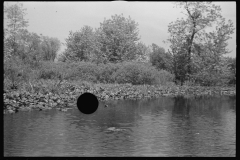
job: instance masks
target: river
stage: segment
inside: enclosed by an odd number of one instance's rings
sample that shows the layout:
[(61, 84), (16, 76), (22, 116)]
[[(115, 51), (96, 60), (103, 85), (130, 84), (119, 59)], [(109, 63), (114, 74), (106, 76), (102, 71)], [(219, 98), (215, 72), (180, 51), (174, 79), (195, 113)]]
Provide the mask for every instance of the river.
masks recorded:
[[(232, 97), (224, 96), (225, 97), (177, 98), (165, 97), (148, 100), (120, 100), (116, 101), (100, 102), (98, 109), (95, 113), (88, 115), (82, 113), (74, 106), (66, 112), (62, 112), (56, 109), (40, 111), (21, 111), (15, 114), (8, 114), (4, 115), (4, 156), (65, 156), (91, 156), (118, 156), (140, 156), (181, 157), (185, 156), (216, 157), (232, 157), (236, 156), (236, 96)], [(103, 107), (107, 103), (109, 107)]]

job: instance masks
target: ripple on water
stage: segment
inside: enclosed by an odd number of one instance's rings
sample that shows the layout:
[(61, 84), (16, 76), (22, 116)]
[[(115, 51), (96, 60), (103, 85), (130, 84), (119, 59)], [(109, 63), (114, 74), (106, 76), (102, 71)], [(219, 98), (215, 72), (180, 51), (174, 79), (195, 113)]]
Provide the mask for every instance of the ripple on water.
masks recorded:
[(233, 104), (234, 99), (224, 98), (191, 99), (169, 98), (166, 97), (153, 100), (141, 101), (117, 101), (111, 102), (115, 107), (101, 108), (95, 113), (91, 115), (85, 115), (80, 113), (76, 108), (63, 112), (52, 110), (24, 112), (20, 111), (16, 114), (12, 115), (4, 115), (4, 156), (152, 156), (177, 156), (181, 157), (194, 156), (204, 156), (208, 157), (215, 156), (235, 156), (236, 152), (236, 111)]

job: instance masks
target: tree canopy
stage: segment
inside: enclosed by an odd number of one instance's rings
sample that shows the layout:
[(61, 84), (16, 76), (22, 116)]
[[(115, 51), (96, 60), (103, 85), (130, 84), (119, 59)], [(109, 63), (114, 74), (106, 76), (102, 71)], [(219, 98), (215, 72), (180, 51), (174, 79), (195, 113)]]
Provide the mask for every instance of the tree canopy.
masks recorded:
[(18, 58), (24, 62), (25, 63), (30, 63), (34, 61), (47, 60), (54, 61), (56, 55), (59, 50), (61, 45), (60, 41), (56, 38), (49, 37), (36, 34), (37, 33), (30, 32), (25, 28), (28, 26), (28, 22), (25, 18), (26, 12), (26, 10), (21, 3), (15, 3), (17, 4), (10, 5), (4, 4), (4, 61), (12, 57), (13, 58)]
[(4, 49), (5, 57), (7, 58), (8, 56), (17, 55), (18, 47), (18, 42), (21, 41), (19, 33), (28, 26), (28, 22), (24, 17), (26, 14), (26, 9), (24, 9), (22, 4), (20, 3), (18, 3), (8, 6), (5, 2), (4, 7), (4, 39), (5, 45)]
[(168, 27), (168, 32), (171, 34), (167, 41), (170, 43), (170, 47), (171, 51), (175, 58), (175, 62), (179, 62), (180, 66), (175, 63), (176, 68), (175, 73), (178, 74), (177, 72), (181, 72), (181, 80), (182, 82), (190, 77), (194, 73), (193, 68), (201, 68), (204, 66), (193, 66), (198, 65), (204, 61), (204, 63), (211, 62), (217, 64), (220, 60), (223, 54), (229, 53), (227, 49), (226, 50), (227, 42), (234, 30), (232, 21), (229, 20), (227, 23), (221, 14), (221, 8), (218, 6), (210, 2), (189, 2), (185, 1), (183, 2), (176, 2), (177, 7), (183, 8), (183, 13), (187, 16), (181, 19), (177, 19), (175, 22), (171, 22)]
[(141, 52), (137, 52), (137, 47), (139, 38), (138, 35), (138, 25), (135, 21), (130, 18), (126, 18), (122, 15), (113, 15), (110, 19), (106, 19), (101, 23), (99, 28), (94, 31), (91, 27), (87, 26), (82, 27), (80, 31), (70, 32), (69, 36), (66, 40), (67, 47), (66, 52), (68, 58), (72, 57), (72, 59), (76, 59), (82, 61), (88, 61), (111, 62), (121, 62), (127, 60), (131, 60), (136, 59), (137, 54)]

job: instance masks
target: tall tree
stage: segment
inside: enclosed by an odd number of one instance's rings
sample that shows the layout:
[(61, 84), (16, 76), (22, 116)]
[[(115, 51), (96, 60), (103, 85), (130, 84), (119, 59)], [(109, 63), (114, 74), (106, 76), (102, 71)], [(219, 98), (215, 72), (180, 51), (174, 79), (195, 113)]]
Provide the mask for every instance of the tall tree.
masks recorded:
[[(12, 52), (10, 52), (14, 55), (17, 55), (18, 46), (18, 42), (22, 39), (19, 38), (19, 33), (20, 31), (28, 26), (28, 22), (24, 17), (26, 14), (26, 9), (23, 8), (23, 4), (19, 3), (18, 3), (11, 5), (8, 6), (7, 3), (4, 3), (4, 31), (5, 39), (3, 40), (7, 40), (5, 42), (9, 44), (7, 45), (11, 48)], [(8, 53), (7, 51), (6, 53)]]
[(166, 70), (170, 72), (172, 72), (172, 55), (170, 53), (166, 52), (165, 53), (165, 49), (153, 43), (151, 47), (152, 47), (152, 52), (150, 54), (150, 61), (154, 67), (155, 66), (157, 69), (161, 70), (160, 69)]
[(30, 62), (39, 62), (37, 61), (41, 60), (42, 53), (41, 46), (41, 41), (40, 36), (35, 33), (28, 32), (28, 30), (24, 29), (18, 32), (20, 33), (18, 33), (20, 40), (18, 42), (18, 54), (20, 58), (21, 59), (25, 62), (27, 63)]
[(69, 60), (72, 60), (89, 61), (94, 49), (94, 39), (95, 41), (94, 33), (93, 29), (89, 26), (84, 26), (78, 31), (74, 32), (70, 31), (69, 36), (66, 40), (66, 47), (67, 45), (66, 51), (65, 53)]
[(100, 27), (97, 32), (97, 39), (100, 46), (100, 53), (103, 57), (107, 58), (108, 61), (113, 62), (120, 62), (126, 60), (131, 60), (135, 59), (136, 55), (136, 45), (139, 39), (138, 34), (138, 24), (133, 20), (130, 17), (128, 18), (123, 17), (123, 15), (115, 15), (108, 19), (103, 21), (103, 23), (100, 23)]
[[(221, 16), (221, 8), (215, 5), (210, 2), (185, 2), (177, 2), (176, 5), (183, 9), (186, 12), (182, 12), (186, 15), (186, 18), (179, 19), (175, 22), (171, 22), (168, 27), (168, 30), (170, 34), (170, 38), (167, 40), (170, 44), (171, 51), (174, 55), (179, 54), (183, 54), (183, 56), (187, 56), (187, 59), (180, 63), (184, 63), (182, 70), (186, 69), (185, 74), (183, 81), (192, 74), (193, 71), (192, 64), (195, 57), (195, 61), (197, 56), (193, 55), (198, 53), (198, 56), (205, 60), (209, 57), (214, 57), (218, 62), (222, 55), (226, 53), (226, 48), (227, 44), (226, 42), (230, 37), (233, 32), (233, 25), (231, 21), (228, 21), (228, 23), (225, 23), (225, 19)], [(206, 32), (206, 28), (216, 25), (216, 30), (211, 32)], [(177, 58), (182, 56), (174, 56)]]
[(173, 71), (175, 75), (175, 80), (176, 82), (180, 82), (182, 86), (184, 82), (185, 81), (187, 76), (188, 76), (188, 71), (187, 73), (189, 65), (188, 61), (189, 61), (188, 55), (186, 51), (186, 45), (188, 44), (184, 43), (183, 46), (181, 46), (180, 50), (176, 53), (178, 54), (173, 54)]
[(141, 62), (148, 62), (150, 58), (150, 55), (151, 51), (150, 47), (145, 45), (144, 43), (140, 42), (138, 44), (137, 42), (136, 49), (136, 59), (134, 60)]
[(231, 74), (232, 72), (231, 77), (229, 83), (230, 84), (236, 84), (236, 58), (226, 57), (227, 66), (229, 67)]
[(45, 36), (40, 37), (42, 38), (41, 48), (43, 53), (42, 52), (43, 56), (42, 54), (42, 60), (47, 61), (54, 61), (57, 55), (59, 50), (60, 50), (61, 44), (60, 40), (59, 39)]

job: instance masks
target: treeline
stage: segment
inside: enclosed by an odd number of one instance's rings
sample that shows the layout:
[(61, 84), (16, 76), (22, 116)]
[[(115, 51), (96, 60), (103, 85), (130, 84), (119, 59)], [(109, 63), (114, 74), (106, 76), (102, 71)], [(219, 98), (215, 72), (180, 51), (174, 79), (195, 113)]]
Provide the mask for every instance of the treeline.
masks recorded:
[[(79, 30), (74, 32), (70, 32), (65, 44), (66, 48), (62, 54), (58, 55), (61, 45), (60, 41), (56, 38), (49, 37), (29, 32), (26, 28), (29, 22), (23, 18), (26, 14), (22, 4), (18, 3), (10, 6), (4, 6), (4, 83), (13, 88), (23, 83), (30, 84), (39, 79), (79, 80), (91, 81), (95, 83), (120, 83), (143, 84), (165, 84), (173, 82), (179, 84), (212, 86), (215, 85), (230, 85), (236, 83), (236, 59), (222, 56), (227, 53), (226, 48), (226, 43), (233, 31), (233, 27), (231, 22), (227, 23), (222, 19), (218, 22), (219, 26), (218, 30), (209, 34), (200, 34), (200, 30), (204, 30), (204, 26), (217, 19), (218, 14), (214, 17), (205, 17), (205, 22), (203, 17), (199, 12), (189, 9), (189, 15), (186, 20), (179, 20), (169, 25), (169, 32), (171, 36), (167, 41), (171, 43), (170, 47), (171, 51), (165, 51), (165, 49), (155, 44), (148, 46), (141, 42), (138, 31), (138, 23), (131, 19), (130, 17), (126, 18), (122, 15), (115, 15), (108, 19), (104, 19), (99, 28), (94, 29), (89, 26), (84, 26)], [(202, 14), (209, 11), (204, 9), (212, 3), (192, 2), (190, 4), (180, 3), (180, 7), (184, 5), (202, 9)], [(205, 38), (207, 42), (196, 41), (201, 38)], [(188, 35), (182, 33), (193, 33)]]

